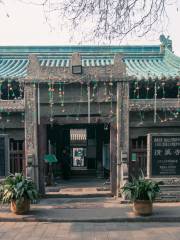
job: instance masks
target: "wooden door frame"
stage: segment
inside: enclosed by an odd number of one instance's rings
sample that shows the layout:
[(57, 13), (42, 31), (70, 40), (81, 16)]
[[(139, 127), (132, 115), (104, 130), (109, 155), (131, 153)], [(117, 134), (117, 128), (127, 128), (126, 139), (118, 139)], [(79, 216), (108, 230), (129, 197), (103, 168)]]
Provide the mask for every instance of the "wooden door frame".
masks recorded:
[[(41, 194), (45, 194), (45, 188), (44, 183), (45, 179), (44, 166), (44, 161), (43, 156), (46, 154), (47, 150), (47, 125), (50, 124), (49, 119), (47, 118), (42, 118), (41, 121), (40, 125), (38, 125), (38, 148), (39, 168), (39, 187)], [(111, 186), (110, 187), (111, 193), (113, 196), (116, 195), (116, 191), (117, 185), (116, 187), (117, 181), (117, 176), (116, 178), (117, 170), (117, 159), (116, 155), (117, 151), (117, 136), (113, 137), (114, 135), (114, 130), (116, 136), (117, 132), (117, 128), (116, 123), (110, 123), (110, 182)], [(107, 118), (99, 117), (98, 119), (93, 117), (91, 123), (94, 124), (103, 123), (101, 124), (109, 123), (109, 118)], [(66, 118), (59, 118), (61, 119), (57, 119), (56, 124), (66, 125), (69, 124), (77, 124), (77, 120), (73, 120), (66, 122)], [(87, 121), (83, 121), (85, 120), (84, 118), (80, 119), (80, 124), (88, 124)], [(113, 144), (113, 140), (114, 138), (115, 142)]]

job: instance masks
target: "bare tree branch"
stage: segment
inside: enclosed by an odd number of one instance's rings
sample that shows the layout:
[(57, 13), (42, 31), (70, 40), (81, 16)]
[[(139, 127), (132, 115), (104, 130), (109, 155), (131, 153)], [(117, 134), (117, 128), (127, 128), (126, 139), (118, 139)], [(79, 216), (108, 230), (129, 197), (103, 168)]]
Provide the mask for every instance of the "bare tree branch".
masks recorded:
[(17, 0), (21, 2), (32, 4), (43, 7), (46, 21), (50, 24), (51, 20), (51, 16), (57, 15), (61, 20), (60, 24), (62, 28), (66, 23), (71, 29), (72, 34), (74, 30), (79, 30), (83, 35), (84, 33), (86, 39), (104, 39), (112, 41), (112, 40), (117, 39), (121, 40), (129, 35), (143, 36), (150, 32), (154, 27), (161, 27), (165, 22), (168, 18), (167, 14), (166, 9), (169, 4), (177, 4), (176, 0)]
[[(122, 39), (130, 34), (135, 34), (139, 36), (143, 36), (150, 32), (153, 27), (160, 22), (162, 18), (166, 17), (166, 7), (170, 0), (66, 0), (62, 1), (54, 0), (48, 0), (44, 6), (46, 14), (57, 11), (60, 15), (64, 17), (74, 29), (81, 29), (86, 28), (85, 32), (92, 38), (96, 38), (98, 39), (102, 38), (110, 40), (117, 39)], [(86, 29), (89, 28), (89, 31)]]

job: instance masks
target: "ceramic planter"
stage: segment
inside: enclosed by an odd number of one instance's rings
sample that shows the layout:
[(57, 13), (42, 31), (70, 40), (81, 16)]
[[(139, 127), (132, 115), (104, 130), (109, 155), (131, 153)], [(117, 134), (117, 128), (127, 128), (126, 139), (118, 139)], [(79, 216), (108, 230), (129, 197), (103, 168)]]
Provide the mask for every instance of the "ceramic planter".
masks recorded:
[(30, 200), (26, 199), (23, 199), (25, 200), (17, 204), (16, 201), (11, 201), (11, 205), (10, 208), (13, 213), (17, 214), (21, 215), (19, 214), (24, 214), (28, 212), (29, 212), (30, 208)]
[(134, 200), (133, 206), (133, 210), (135, 214), (136, 215), (143, 216), (147, 216), (152, 214), (152, 212), (153, 206), (152, 201), (146, 200), (136, 200), (135, 202)]

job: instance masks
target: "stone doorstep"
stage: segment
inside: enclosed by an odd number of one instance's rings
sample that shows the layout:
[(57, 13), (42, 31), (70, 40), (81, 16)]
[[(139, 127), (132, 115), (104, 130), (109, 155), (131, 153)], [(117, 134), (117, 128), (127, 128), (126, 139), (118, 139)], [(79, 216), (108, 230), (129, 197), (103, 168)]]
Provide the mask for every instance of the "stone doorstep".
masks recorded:
[(52, 193), (48, 193), (43, 197), (46, 198), (90, 198), (105, 197), (112, 197), (112, 194), (110, 192), (106, 191), (102, 192), (98, 191), (97, 193), (92, 193), (86, 194), (88, 193), (83, 193), (79, 194), (79, 192), (77, 193), (56, 193), (50, 192)]

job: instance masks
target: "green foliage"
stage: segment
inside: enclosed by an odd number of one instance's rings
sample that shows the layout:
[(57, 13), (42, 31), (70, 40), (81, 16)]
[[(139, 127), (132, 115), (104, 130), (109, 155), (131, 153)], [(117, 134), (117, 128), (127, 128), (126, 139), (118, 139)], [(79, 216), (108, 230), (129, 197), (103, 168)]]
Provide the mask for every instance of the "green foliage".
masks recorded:
[(149, 179), (145, 179), (145, 178), (142, 172), (141, 175), (136, 179), (137, 178), (132, 178), (132, 181), (126, 183), (122, 188), (123, 192), (128, 198), (129, 199), (133, 201), (138, 200), (148, 200), (152, 201), (156, 198), (160, 191), (160, 187), (159, 186), (160, 182), (156, 182)]
[(2, 203), (9, 203), (13, 200), (16, 201), (17, 204), (24, 200), (24, 199), (28, 199), (32, 201), (38, 198), (38, 193), (36, 189), (35, 185), (31, 179), (27, 179), (27, 178), (22, 175), (24, 174), (19, 173), (15, 173), (15, 175), (12, 174), (5, 179), (3, 184), (0, 187), (1, 199)]

